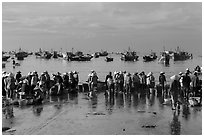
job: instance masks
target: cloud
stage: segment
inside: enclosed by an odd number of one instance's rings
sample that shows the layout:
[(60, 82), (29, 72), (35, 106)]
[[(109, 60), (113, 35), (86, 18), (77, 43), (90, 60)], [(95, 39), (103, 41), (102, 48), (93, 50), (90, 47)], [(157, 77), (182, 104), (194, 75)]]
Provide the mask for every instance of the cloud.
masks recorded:
[(3, 3), (3, 11), (2, 16), (3, 27), (9, 25), (15, 27), (21, 27), (25, 29), (36, 31), (45, 30), (49, 33), (65, 33), (68, 31), (75, 31), (79, 33), (85, 32), (89, 32), (91, 37), (95, 36), (97, 32), (98, 33), (110, 33), (110, 34), (127, 31), (135, 31), (139, 29), (170, 29), (174, 28), (189, 29), (196, 29), (201, 28), (202, 24), (202, 12), (201, 14), (202, 4), (200, 3), (136, 3), (138, 2), (132, 3), (98, 3), (78, 3), (71, 2), (66, 3)]

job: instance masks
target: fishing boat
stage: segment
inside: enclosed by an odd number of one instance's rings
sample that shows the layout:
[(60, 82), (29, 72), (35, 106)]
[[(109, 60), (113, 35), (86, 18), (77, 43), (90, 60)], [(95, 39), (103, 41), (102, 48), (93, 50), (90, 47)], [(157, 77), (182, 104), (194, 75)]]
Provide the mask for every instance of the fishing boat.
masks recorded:
[(58, 53), (57, 52), (57, 56), (61, 58), (63, 58), (64, 57), (62, 52)]
[(137, 61), (139, 57), (139, 55), (138, 57), (135, 51), (131, 51), (129, 47), (128, 51), (124, 52), (126, 53), (120, 53), (122, 54), (121, 59), (121, 60), (126, 61)]
[(144, 62), (155, 61), (153, 60), (157, 59), (156, 53), (155, 52), (151, 52), (151, 54), (143, 56), (143, 57)]
[(88, 54), (83, 54), (83, 52), (79, 51), (77, 51), (74, 55), (73, 52), (67, 52), (67, 60), (70, 61), (89, 61), (94, 57), (92, 55)]
[(110, 62), (114, 60), (113, 59), (112, 57), (106, 57), (105, 60), (106, 62)]
[(54, 55), (48, 51), (42, 51), (40, 48), (38, 52), (35, 52), (36, 57), (42, 58), (45, 59), (49, 59)]
[(11, 57), (7, 55), (2, 55), (2, 61), (6, 61)]
[(44, 52), (42, 57), (46, 59), (50, 59), (52, 56), (52, 54), (50, 52), (46, 51)]
[(176, 61), (181, 61), (189, 59), (192, 59), (193, 58), (192, 54), (189, 53), (184, 51), (181, 51), (179, 47), (178, 46), (176, 50), (173, 54), (173, 60)]
[(94, 57), (88, 54), (87, 55), (77, 56), (71, 56), (73, 57), (69, 56), (68, 57), (68, 61), (89, 61)]
[(19, 49), (19, 52), (15, 53), (15, 58), (16, 56), (17, 60), (24, 60), (24, 58), (28, 56), (28, 52), (22, 51), (20, 47)]
[(103, 51), (99, 52), (99, 56), (107, 56), (108, 54), (108, 52), (106, 51), (101, 50)]

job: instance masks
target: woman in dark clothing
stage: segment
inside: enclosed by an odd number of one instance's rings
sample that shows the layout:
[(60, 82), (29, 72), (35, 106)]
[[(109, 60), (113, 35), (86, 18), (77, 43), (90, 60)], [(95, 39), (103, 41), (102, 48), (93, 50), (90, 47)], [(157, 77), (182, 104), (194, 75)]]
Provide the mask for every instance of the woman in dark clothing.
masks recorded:
[(20, 71), (18, 71), (15, 77), (18, 83), (20, 82), (20, 79), (22, 76)]
[(106, 77), (105, 81), (106, 85), (106, 89), (110, 90), (108, 91), (111, 92), (111, 89), (114, 93), (114, 86), (113, 79), (112, 72), (109, 72), (109, 73)]
[(164, 92), (164, 88), (166, 80), (166, 78), (164, 74), (166, 74), (164, 72), (160, 72), (159, 81), (159, 83), (162, 87), (162, 92)]
[(170, 78), (172, 81), (171, 85), (170, 90), (172, 101), (172, 109), (175, 110), (177, 106), (179, 110), (180, 107), (178, 103), (178, 97), (180, 88), (179, 77), (176, 75), (175, 75)]

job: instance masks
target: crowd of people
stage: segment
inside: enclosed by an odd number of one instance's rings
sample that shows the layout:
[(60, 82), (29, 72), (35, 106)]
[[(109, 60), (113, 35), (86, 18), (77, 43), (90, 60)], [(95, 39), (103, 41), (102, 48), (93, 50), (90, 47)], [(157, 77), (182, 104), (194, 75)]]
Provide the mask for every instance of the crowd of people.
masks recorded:
[(21, 72), (19, 71), (18, 71), (15, 76), (13, 73), (8, 73), (4, 71), (2, 73), (2, 96), (8, 99), (13, 99), (17, 97), (15, 96), (21, 94), (19, 95), (31, 96), (37, 99), (42, 100), (44, 96), (49, 94), (52, 95), (62, 95), (65, 88), (66, 89), (72, 89), (72, 90), (76, 89), (78, 85), (79, 79), (78, 73), (75, 71), (61, 74), (60, 72), (55, 73), (57, 74), (52, 74), (52, 80), (50, 74), (46, 71), (45, 71), (39, 75), (36, 71), (30, 72), (26, 76), (22, 76)]
[[(161, 92), (171, 96), (172, 98), (173, 110), (178, 104), (178, 96), (180, 96), (187, 100), (188, 100), (190, 96), (201, 96), (201, 83), (197, 74), (201, 74), (196, 70), (201, 70), (197, 66), (195, 70), (191, 72), (188, 68), (186, 71), (175, 75), (170, 78), (171, 82), (169, 91), (165, 90), (165, 87), (167, 84), (165, 72), (160, 72), (158, 80), (159, 82), (156, 86), (155, 82), (155, 78), (153, 72), (150, 72), (146, 75), (144, 71), (140, 72), (141, 73), (136, 72), (132, 74), (128, 72), (116, 71), (112, 74), (112, 72), (109, 72), (105, 79), (106, 94), (115, 93), (123, 93), (127, 94), (133, 92), (137, 92), (141, 94), (146, 94), (146, 92), (151, 90), (145, 90), (148, 89), (155, 89), (155, 87), (160, 87)], [(6, 98), (14, 99), (16, 94), (20, 93), (24, 95), (33, 96), (34, 98), (42, 100), (44, 95), (62, 95), (65, 88), (69, 91), (76, 91), (80, 88), (78, 86), (79, 80), (79, 74), (75, 71), (61, 74), (60, 72), (55, 73), (57, 74), (52, 74), (52, 79), (49, 73), (45, 71), (40, 75), (35, 71), (29, 72), (27, 76), (23, 76), (19, 70), (16, 75), (3, 71), (2, 76), (2, 95)], [(88, 76), (88, 81), (87, 79), (89, 90), (89, 97), (96, 95), (97, 88), (99, 79), (96, 72), (92, 69), (91, 72)]]

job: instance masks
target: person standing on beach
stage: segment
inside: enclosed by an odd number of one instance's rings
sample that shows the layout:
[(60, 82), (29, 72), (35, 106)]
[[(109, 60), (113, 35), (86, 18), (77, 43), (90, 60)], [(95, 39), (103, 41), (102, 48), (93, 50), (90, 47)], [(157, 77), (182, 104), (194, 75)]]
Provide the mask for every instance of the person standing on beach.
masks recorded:
[(184, 94), (184, 98), (187, 100), (188, 100), (190, 89), (191, 78), (190, 78), (189, 74), (190, 72), (188, 68), (187, 67), (186, 72), (183, 78)]
[(50, 76), (47, 71), (44, 71), (45, 76), (46, 80), (46, 84), (45, 82), (47, 90), (51, 89), (50, 88)]
[(95, 71), (92, 73), (91, 82), (91, 88), (93, 92), (95, 87), (96, 88), (97, 88), (98, 78), (97, 73)]
[(107, 90), (108, 88), (109, 94), (111, 91), (111, 89), (114, 93), (114, 86), (113, 79), (112, 72), (109, 72), (109, 73), (106, 77), (105, 81), (106, 85)]
[(7, 97), (11, 99), (13, 99), (13, 97), (15, 86), (15, 79), (13, 74), (11, 73), (8, 74), (6, 89), (7, 89)]
[(180, 109), (179, 102), (178, 104), (178, 99), (180, 87), (179, 79), (178, 75), (175, 75), (170, 78), (172, 80), (170, 88), (171, 97), (172, 101), (172, 110), (175, 110), (176, 108)]
[(31, 94), (34, 95), (34, 88), (36, 87), (38, 80), (37, 73), (36, 72), (32, 72), (31, 75), (32, 75), (31, 82)]
[(74, 71), (73, 74), (74, 82), (75, 88), (78, 88), (79, 78), (78, 72), (76, 71)]
[(193, 91), (193, 96), (197, 96), (198, 92), (199, 83), (199, 79), (197, 75), (197, 71), (195, 71), (194, 74), (191, 79)]
[(114, 81), (114, 85), (115, 84), (114, 88), (116, 92), (119, 92), (120, 90), (120, 86), (119, 88), (120, 85), (119, 80), (120, 82), (119, 77), (120, 76), (119, 72), (116, 72), (115, 70), (114, 75), (114, 79), (113, 77)]
[(18, 71), (15, 77), (16, 80), (19, 84), (20, 80), (20, 79), (22, 76), (20, 71)]
[(138, 90), (140, 83), (140, 78), (138, 74), (138, 72), (135, 72), (133, 75), (132, 79), (133, 83), (133, 87), (135, 91)]
[(119, 91), (122, 92), (123, 92), (124, 79), (124, 75), (122, 71), (120, 71), (119, 76)]
[(125, 87), (125, 91), (126, 93), (130, 93), (131, 91), (132, 85), (131, 87), (132, 83), (132, 78), (130, 73), (127, 73), (125, 77), (124, 83)]
[(140, 82), (141, 92), (142, 94), (146, 92), (144, 91), (146, 87), (146, 80), (147, 76), (146, 76), (144, 71), (143, 71), (139, 74), (140, 76)]
[(159, 80), (159, 84), (160, 84), (162, 88), (162, 92), (164, 92), (165, 82), (166, 84), (166, 78), (164, 74), (166, 74), (164, 72), (160, 72)]
[(91, 70), (91, 72), (88, 76), (88, 83), (89, 91), (91, 91), (91, 83), (92, 75), (94, 72), (94, 70)]

